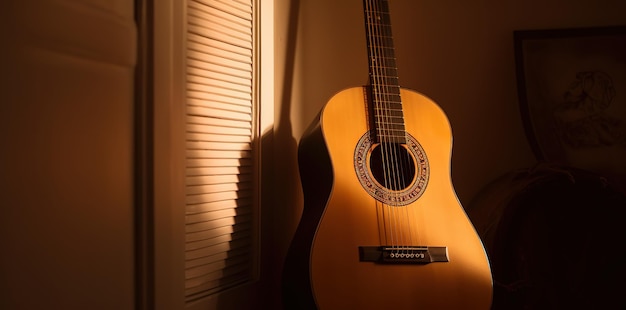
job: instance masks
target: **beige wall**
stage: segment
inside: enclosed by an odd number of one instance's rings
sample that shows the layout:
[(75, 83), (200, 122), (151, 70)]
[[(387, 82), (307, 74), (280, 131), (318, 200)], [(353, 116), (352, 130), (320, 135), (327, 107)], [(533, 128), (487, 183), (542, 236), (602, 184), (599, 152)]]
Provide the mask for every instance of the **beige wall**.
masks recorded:
[(28, 1), (16, 0), (3, 3), (0, 15), (2, 50), (0, 54), (0, 194), (0, 309), (134, 309), (133, 267), (133, 166), (133, 73), (136, 43), (132, 1)]

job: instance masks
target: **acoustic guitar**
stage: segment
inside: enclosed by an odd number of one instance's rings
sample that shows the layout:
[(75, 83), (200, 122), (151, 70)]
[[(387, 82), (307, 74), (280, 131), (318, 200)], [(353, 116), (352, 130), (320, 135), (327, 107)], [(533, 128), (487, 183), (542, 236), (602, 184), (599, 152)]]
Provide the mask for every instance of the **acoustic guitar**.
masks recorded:
[(451, 160), (452, 134), (447, 117), (437, 104), (424, 95), (399, 87), (387, 0), (364, 0), (364, 7), (370, 80), (368, 86), (345, 89), (332, 97), (302, 138), (298, 148), (298, 159), (304, 194), (304, 210), (286, 259), (283, 275), (283, 294), (285, 309), (489, 309), (492, 297), (492, 281), (489, 263), (480, 239), (458, 200), (451, 181)]

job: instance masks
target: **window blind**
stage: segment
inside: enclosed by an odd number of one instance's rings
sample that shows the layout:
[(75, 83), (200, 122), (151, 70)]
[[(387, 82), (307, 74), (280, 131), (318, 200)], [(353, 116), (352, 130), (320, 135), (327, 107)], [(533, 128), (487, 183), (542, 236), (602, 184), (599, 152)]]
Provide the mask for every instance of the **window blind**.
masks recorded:
[(187, 303), (252, 280), (255, 273), (256, 242), (255, 175), (254, 125), (254, 41), (253, 0), (187, 0), (186, 97), (186, 158), (185, 279), (185, 294)]

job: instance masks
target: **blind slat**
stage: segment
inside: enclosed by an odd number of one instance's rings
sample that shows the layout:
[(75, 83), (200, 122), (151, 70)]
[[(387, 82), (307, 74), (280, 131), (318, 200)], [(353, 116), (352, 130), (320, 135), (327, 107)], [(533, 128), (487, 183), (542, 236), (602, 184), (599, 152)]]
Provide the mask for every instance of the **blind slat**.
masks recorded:
[(233, 98), (233, 99), (246, 101), (248, 102), (252, 100), (250, 91), (239, 91), (218, 87), (212, 85), (204, 84), (197, 84), (189, 81), (186, 88), (190, 91), (194, 91), (201, 92), (207, 95), (212, 96), (217, 96)]
[(208, 264), (188, 269), (185, 273), (186, 278), (191, 279), (196, 279), (202, 277), (205, 283), (215, 279), (213, 277), (216, 272), (220, 272), (226, 268), (231, 268), (234, 266), (243, 264), (247, 262), (248, 257), (242, 256), (236, 257), (228, 257), (228, 266), (225, 260), (222, 260)]
[(245, 1), (245, 3), (246, 4), (241, 3), (244, 1), (221, 0), (214, 0), (219, 3), (224, 3), (229, 5), (234, 9), (237, 11), (240, 11), (245, 13), (245, 15), (252, 14), (252, 2), (250, 1)]
[(195, 124), (191, 123), (186, 126), (187, 133), (186, 134), (186, 141), (193, 141), (216, 142), (241, 143), (250, 143), (251, 126), (222, 126), (214, 124), (213, 125)]
[(196, 133), (217, 134), (233, 136), (245, 136), (249, 137), (251, 133), (251, 130), (246, 128), (238, 128), (214, 126), (208, 125), (193, 124), (189, 124), (185, 127), (189, 133)]
[(217, 150), (238, 151), (250, 151), (251, 147), (250, 143), (241, 143), (219, 142), (214, 142), (192, 141), (186, 142), (187, 149), (192, 150), (197, 150), (208, 149)]
[[(206, 212), (199, 213), (187, 215), (186, 219), (190, 225), (195, 224), (202, 222), (210, 222), (212, 221), (230, 217), (234, 217), (236, 215), (246, 215), (251, 213), (252, 211), (250, 206), (239, 206), (236, 208), (229, 208), (213, 210)], [(221, 226), (213, 226), (207, 225), (206, 230), (214, 229)], [(244, 229), (238, 229), (241, 230), (246, 230)]]
[(229, 242), (237, 239), (248, 238), (250, 235), (250, 230), (245, 229), (243, 230), (235, 231), (210, 238), (206, 238), (206, 239), (189, 242), (186, 243), (185, 246), (186, 251), (190, 251), (208, 247), (221, 243), (225, 242)]
[(186, 234), (185, 239), (186, 242), (192, 242), (207, 239), (213, 238), (221, 235), (235, 233), (233, 232), (249, 229), (249, 224), (244, 222), (239, 224), (224, 226), (220, 226), (210, 229), (194, 232), (190, 232)]
[(251, 24), (252, 20), (249, 17), (252, 15), (244, 14), (240, 16), (231, 13), (220, 9), (207, 3), (203, 3), (198, 1), (190, 1), (189, 6), (190, 10), (196, 10), (223, 20), (228, 20), (232, 22), (238, 23), (242, 25), (245, 25), (251, 29), (252, 25)]
[(199, 91), (187, 90), (188, 98), (201, 100), (205, 100), (209, 102), (214, 102), (219, 104), (230, 105), (238, 105), (250, 109), (250, 100), (243, 99), (215, 94), (207, 93)]
[(228, 242), (217, 244), (213, 246), (196, 250), (186, 251), (185, 260), (191, 260), (209, 256), (217, 254), (221, 252), (227, 252), (231, 248), (238, 248), (249, 245), (251, 241), (244, 239), (237, 239), (232, 242)]
[[(252, 3), (251, 0), (234, 0), (232, 1), (237, 2), (241, 4), (251, 8), (252, 7)], [(250, 11), (251, 13), (251, 10)]]
[(252, 189), (252, 184), (250, 183), (240, 182), (242, 183), (228, 183), (210, 184), (196, 185), (192, 186), (188, 186), (186, 190), (186, 195), (196, 195), (217, 193), (237, 191), (247, 190), (248, 191)]
[[(197, 64), (198, 62), (217, 65), (216, 68), (223, 68), (220, 70), (228, 72), (232, 69), (236, 69), (245, 72), (251, 72), (251, 66), (252, 60), (248, 57), (239, 57), (244, 59), (244, 61), (239, 61), (235, 55), (231, 55), (226, 51), (221, 51), (209, 49), (195, 50), (189, 49), (188, 45), (187, 56), (188, 58), (197, 61), (191, 64)], [(223, 57), (214, 54), (223, 54), (227, 56), (233, 56), (231, 57)], [(193, 47), (199, 47), (196, 45), (191, 44)]]
[(200, 132), (188, 132), (186, 135), (186, 140), (191, 141), (201, 141), (224, 142), (241, 142), (246, 143), (250, 142), (249, 137), (244, 135), (235, 135), (221, 134), (217, 133), (213, 134), (210, 133), (208, 134)]
[(202, 7), (191, 4), (188, 11), (189, 17), (188, 22), (191, 24), (195, 24), (200, 25), (204, 28), (210, 28), (224, 33), (227, 35), (240, 36), (244, 39), (249, 39), (252, 35), (251, 21), (247, 19), (230, 15), (206, 6)]
[[(186, 288), (191, 288), (211, 283), (218, 279), (223, 280), (238, 274), (245, 270), (247, 262), (241, 260), (242, 257), (233, 258), (229, 257), (228, 259), (217, 262), (207, 268), (208, 269), (214, 269), (213, 271), (205, 270), (203, 271), (207, 273), (195, 274), (189, 271), (186, 272), (186, 277), (188, 281)], [(194, 271), (197, 273), (198, 269), (202, 270), (196, 267)], [(212, 267), (216, 267), (216, 264), (220, 268), (209, 268)]]
[[(204, 119), (198, 119), (195, 123), (206, 123), (209, 119), (215, 122), (219, 121), (226, 122), (219, 124), (228, 127), (232, 127), (249, 128), (251, 125), (252, 117), (249, 113), (235, 112), (227, 110), (221, 109), (214, 109), (206, 107), (202, 107), (187, 105), (187, 112), (190, 120), (194, 120), (194, 116), (200, 116)], [(232, 121), (229, 123), (227, 122)], [(236, 121), (238, 122), (231, 122)]]
[(197, 204), (228, 200), (234, 200), (248, 196), (252, 196), (251, 195), (250, 191), (244, 190), (239, 191), (231, 191), (215, 193), (186, 196), (186, 204)]
[(249, 81), (245, 84), (231, 83), (233, 82), (213, 78), (211, 77), (204, 77), (200, 76), (188, 75), (187, 80), (189, 83), (198, 84), (209, 85), (222, 88), (236, 91), (241, 92), (250, 93), (252, 86), (251, 82)]
[(252, 179), (251, 175), (238, 174), (236, 175), (214, 175), (192, 176), (186, 176), (186, 182), (187, 186), (202, 185), (231, 184), (229, 183), (247, 182)]
[(186, 233), (193, 235), (199, 233), (205, 232), (211, 229), (216, 229), (222, 227), (232, 226), (238, 224), (243, 226), (245, 225), (249, 225), (249, 221), (252, 221), (252, 216), (249, 214), (237, 218), (237, 222), (235, 222), (235, 218), (231, 217), (228, 217), (216, 219), (213, 220), (210, 227), (203, 223), (198, 223), (186, 224), (185, 229)]
[(242, 47), (230, 44), (211, 38), (192, 33), (189, 33), (187, 38), (188, 40), (187, 44), (189, 48), (201, 51), (207, 50), (211, 50), (215, 51), (218, 50), (223, 52), (228, 55), (232, 55), (236, 58), (233, 59), (240, 59), (245, 62), (251, 62), (253, 54), (252, 49), (246, 47)]
[[(209, 62), (202, 58), (201, 55), (197, 55), (199, 59), (191, 58), (187, 57), (187, 64), (189, 68), (198, 70), (202, 70), (205, 72), (211, 72), (216, 74), (220, 74), (226, 76), (232, 76), (235, 78), (239, 78), (249, 80), (252, 78), (252, 72), (247, 68), (240, 69), (236, 69), (219, 64)], [(240, 67), (246, 67), (242, 64), (236, 66)]]
[[(238, 134), (241, 135), (251, 132), (252, 124), (248, 121), (244, 121), (225, 119), (212, 118), (208, 117), (189, 116), (188, 118), (189, 126), (186, 126), (190, 133), (197, 132), (211, 134), (225, 134), (230, 136)], [(225, 129), (231, 129), (234, 131), (229, 133), (224, 133), (224, 130), (215, 130), (217, 127)], [(233, 145), (235, 143), (248, 142), (249, 141), (232, 141)], [(185, 139), (188, 141), (201, 141), (203, 140), (189, 139)], [(226, 143), (230, 141), (222, 141)]]
[(238, 248), (233, 248), (227, 253), (221, 252), (214, 255), (208, 256), (186, 261), (187, 265), (187, 268), (191, 268), (215, 262), (215, 261), (227, 259), (229, 256), (232, 257), (244, 255), (250, 255), (250, 250), (244, 247), (240, 247)]
[(211, 15), (221, 19), (235, 21), (243, 25), (247, 25), (250, 29), (252, 20), (251, 18), (251, 14), (246, 13), (242, 14), (232, 14), (236, 12), (233, 10), (223, 10), (218, 6), (212, 4), (218, 3), (215, 1), (189, 1), (189, 9), (197, 10)]
[(247, 275), (244, 271), (234, 275), (228, 275), (222, 274), (221, 279), (208, 282), (199, 286), (189, 288), (185, 289), (186, 301), (188, 304), (202, 298), (207, 297), (211, 295), (227, 288), (233, 287), (245, 283), (249, 279), (249, 275)]
[[(239, 37), (234, 36), (230, 36), (219, 31), (213, 29), (200, 27), (195, 24), (188, 25), (188, 29), (191, 33), (206, 37), (214, 38), (214, 39), (236, 46), (246, 48), (252, 48), (252, 41), (247, 39), (243, 39)], [(198, 22), (198, 19), (190, 18), (197, 22)]]
[(242, 167), (220, 166), (215, 167), (194, 167), (186, 169), (186, 176), (190, 176), (213, 175), (222, 175), (243, 174), (252, 174), (252, 167), (240, 166)]
[[(221, 209), (232, 208), (244, 207), (252, 204), (252, 200), (241, 197), (237, 200), (230, 200), (218, 201), (206, 203), (187, 205), (185, 209), (187, 215), (190, 215), (204, 212), (208, 212)], [(192, 227), (187, 225), (186, 230), (188, 232), (193, 232)]]
[[(196, 2), (209, 6), (214, 7), (220, 10), (239, 17), (248, 19), (252, 20), (252, 3), (249, 5), (245, 5), (234, 3), (230, 0), (226, 1), (212, 0), (193, 0)], [(232, 5), (235, 4), (235, 6)]]
[[(240, 85), (250, 86), (250, 89), (252, 89), (252, 82), (249, 77), (240, 77), (222, 73), (213, 71), (210, 71), (205, 69), (188, 66), (187, 73), (188, 77), (194, 76), (208, 78), (215, 80), (228, 82), (229, 83)], [(188, 61), (191, 62), (191, 60)]]
[(207, 229), (207, 225), (202, 223), (198, 224), (190, 224), (186, 225), (185, 230), (188, 233), (194, 233), (204, 231), (211, 228), (216, 228), (224, 226), (231, 226), (240, 223), (249, 223), (253, 218), (249, 215), (243, 215), (239, 218), (237, 218), (237, 222), (235, 222), (235, 219), (231, 217), (223, 218), (214, 220), (211, 227)]
[(199, 99), (188, 97), (187, 102), (187, 107), (201, 107), (214, 109), (235, 112), (243, 113), (251, 115), (253, 109), (248, 105), (244, 105), (234, 104), (227, 102), (220, 102), (209, 98), (207, 99)]
[(227, 166), (231, 167), (246, 166), (252, 166), (252, 159), (212, 159), (208, 161), (204, 159), (186, 159), (186, 167), (218, 167)]
[(252, 158), (252, 153), (249, 151), (232, 151), (210, 150), (186, 150), (187, 158), (203, 158), (210, 159), (214, 158), (219, 159), (226, 159), (247, 158)]

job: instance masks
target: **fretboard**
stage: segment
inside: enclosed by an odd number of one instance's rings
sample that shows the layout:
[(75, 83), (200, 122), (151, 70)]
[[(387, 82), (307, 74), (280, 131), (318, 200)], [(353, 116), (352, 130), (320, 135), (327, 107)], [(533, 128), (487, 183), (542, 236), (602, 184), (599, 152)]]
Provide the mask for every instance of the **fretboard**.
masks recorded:
[(391, 27), (391, 23), (387, 0), (364, 0), (366, 31), (368, 54), (372, 112), (374, 131), (375, 135), (374, 139), (378, 142), (406, 143), (404, 120), (398, 78)]

